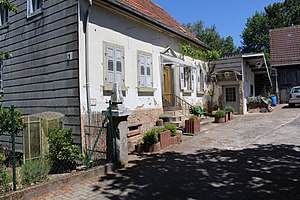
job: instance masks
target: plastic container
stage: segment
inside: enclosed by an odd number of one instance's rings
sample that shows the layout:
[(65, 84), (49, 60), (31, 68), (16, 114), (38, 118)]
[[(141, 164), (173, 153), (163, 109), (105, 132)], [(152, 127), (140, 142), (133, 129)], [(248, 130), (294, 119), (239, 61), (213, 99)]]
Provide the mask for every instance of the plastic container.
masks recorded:
[(277, 98), (274, 94), (272, 97), (271, 95), (271, 100), (272, 100), (271, 104), (272, 106), (276, 106), (277, 104)]

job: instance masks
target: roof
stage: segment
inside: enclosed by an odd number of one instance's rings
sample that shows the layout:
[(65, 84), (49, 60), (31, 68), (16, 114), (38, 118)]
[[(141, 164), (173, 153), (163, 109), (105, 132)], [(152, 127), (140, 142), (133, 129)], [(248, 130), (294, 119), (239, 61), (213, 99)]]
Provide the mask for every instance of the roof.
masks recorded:
[(169, 14), (162, 8), (150, 0), (108, 0), (109, 2), (117, 4), (121, 6), (122, 6), (122, 8), (127, 10), (133, 12), (133, 14), (139, 14), (139, 16), (144, 18), (145, 19), (150, 21), (150, 22), (163, 27), (163, 28), (168, 29), (178, 35), (192, 41), (205, 48), (209, 48), (208, 46), (201, 41), (182, 25), (178, 22)]
[(300, 26), (294, 26), (292, 27), (288, 27), (270, 30), (270, 45), (271, 61), (271, 65), (274, 67), (293, 65), (295, 65), (300, 64)]

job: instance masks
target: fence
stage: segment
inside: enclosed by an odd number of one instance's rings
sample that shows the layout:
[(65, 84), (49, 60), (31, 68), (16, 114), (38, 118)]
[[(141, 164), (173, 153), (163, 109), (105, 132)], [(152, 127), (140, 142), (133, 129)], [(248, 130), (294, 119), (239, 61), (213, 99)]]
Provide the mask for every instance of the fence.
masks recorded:
[[(10, 191), (20, 189), (32, 184), (37, 184), (57, 176), (57, 174), (68, 174), (80, 170), (86, 170), (93, 167), (105, 164), (115, 160), (115, 135), (112, 127), (111, 110), (111, 102), (108, 107), (103, 113), (92, 113), (86, 118), (90, 118), (93, 123), (84, 124), (84, 132), (82, 140), (83, 145), (78, 146), (73, 143), (74, 139), (73, 134), (71, 129), (63, 129), (63, 116), (53, 112), (45, 112), (38, 114), (27, 116), (21, 118), (20, 112), (12, 106), (8, 108), (1, 108), (0, 113), (0, 130), (9, 142), (9, 146), (2, 147), (0, 142), (0, 195)], [(108, 139), (112, 139), (113, 151), (107, 153), (107, 145)], [(16, 152), (16, 144), (20, 146), (20, 141), (16, 142), (16, 136), (18, 140), (22, 139), (23, 143), (22, 152), (19, 147)], [(112, 137), (107, 137), (107, 132), (111, 133)], [(6, 115), (3, 117), (3, 112)], [(24, 133), (21, 136), (20, 132)]]

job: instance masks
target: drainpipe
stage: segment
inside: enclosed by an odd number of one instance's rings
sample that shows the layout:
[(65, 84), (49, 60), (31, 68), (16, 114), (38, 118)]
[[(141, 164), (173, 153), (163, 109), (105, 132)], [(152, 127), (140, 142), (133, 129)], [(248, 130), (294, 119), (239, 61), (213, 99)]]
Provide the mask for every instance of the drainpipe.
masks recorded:
[(90, 121), (92, 120), (91, 115), (91, 111), (90, 92), (90, 86), (89, 67), (89, 28), (88, 30), (89, 25), (90, 13), (92, 6), (92, 0), (89, 0), (89, 6), (86, 13), (85, 30), (85, 64), (86, 82), (86, 91), (87, 105), (88, 123), (88, 129), (90, 136), (89, 140), (90, 142), (90, 149), (92, 149), (92, 141), (91, 126), (92, 122)]

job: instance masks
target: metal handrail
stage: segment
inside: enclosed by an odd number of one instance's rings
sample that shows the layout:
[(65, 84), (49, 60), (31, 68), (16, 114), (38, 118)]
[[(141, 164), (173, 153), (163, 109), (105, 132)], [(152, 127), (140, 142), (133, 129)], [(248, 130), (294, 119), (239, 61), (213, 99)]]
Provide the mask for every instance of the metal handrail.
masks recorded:
[(163, 99), (168, 102), (171, 106), (173, 106), (178, 110), (184, 115), (188, 117), (189, 117), (190, 113), (190, 108), (193, 106), (185, 100), (174, 94), (164, 94)]

